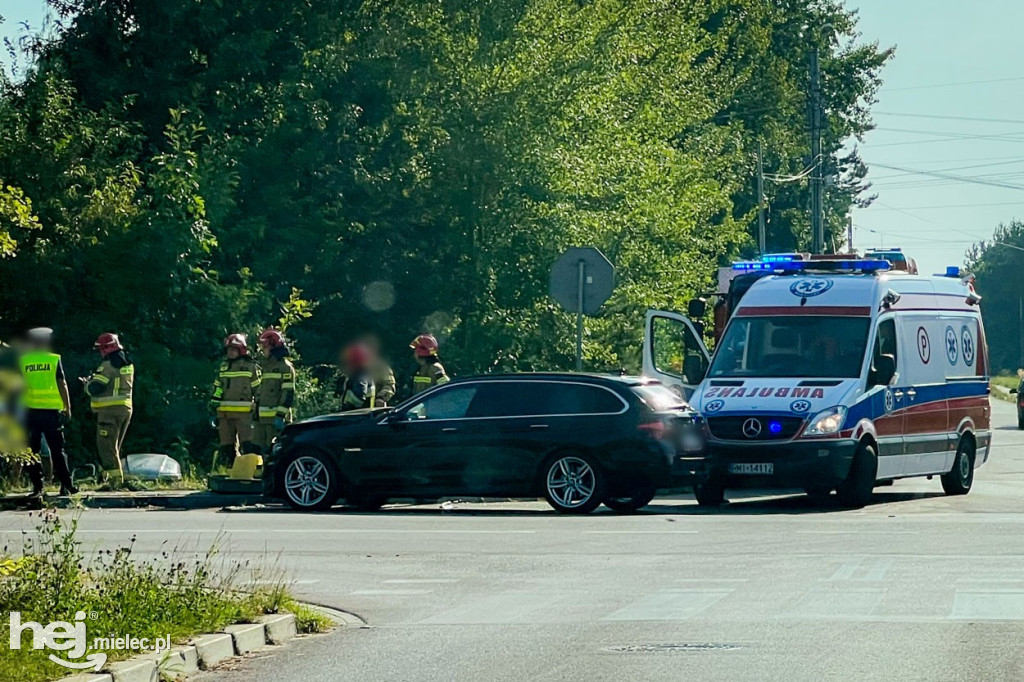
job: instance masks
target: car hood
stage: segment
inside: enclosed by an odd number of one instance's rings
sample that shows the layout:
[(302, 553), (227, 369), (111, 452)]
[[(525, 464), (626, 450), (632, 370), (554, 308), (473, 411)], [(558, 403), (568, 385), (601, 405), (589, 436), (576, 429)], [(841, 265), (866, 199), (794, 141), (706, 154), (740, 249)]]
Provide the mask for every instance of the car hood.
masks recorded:
[(800, 415), (812, 415), (821, 410), (838, 405), (849, 403), (849, 395), (857, 389), (859, 379), (744, 378), (740, 379), (709, 379), (702, 383), (691, 399), (691, 404), (705, 417), (721, 414), (752, 413), (769, 413)]

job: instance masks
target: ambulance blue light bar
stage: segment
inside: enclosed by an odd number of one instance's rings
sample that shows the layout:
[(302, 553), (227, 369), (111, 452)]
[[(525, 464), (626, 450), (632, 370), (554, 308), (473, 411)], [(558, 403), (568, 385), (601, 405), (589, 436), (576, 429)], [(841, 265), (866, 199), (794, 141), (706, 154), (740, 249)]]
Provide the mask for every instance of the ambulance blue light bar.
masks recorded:
[(736, 271), (747, 272), (767, 271), (772, 272), (831, 271), (850, 272), (862, 272), (885, 271), (891, 269), (891, 264), (885, 260), (861, 259), (854, 259), (850, 260), (793, 261), (776, 262), (744, 261), (733, 263), (732, 269)]

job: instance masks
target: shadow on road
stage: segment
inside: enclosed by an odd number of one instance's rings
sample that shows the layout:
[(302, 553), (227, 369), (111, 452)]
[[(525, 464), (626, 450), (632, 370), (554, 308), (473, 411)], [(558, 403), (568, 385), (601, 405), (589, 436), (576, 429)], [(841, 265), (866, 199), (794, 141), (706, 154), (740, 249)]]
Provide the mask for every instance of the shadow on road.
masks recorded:
[[(783, 514), (789, 515), (835, 513), (851, 511), (840, 505), (834, 495), (826, 499), (814, 498), (803, 493), (783, 492), (768, 498), (764, 492), (736, 490), (728, 493), (729, 502), (718, 507), (701, 507), (689, 496), (675, 496), (658, 498), (634, 515), (684, 515), (760, 515)], [(280, 503), (257, 506), (226, 507), (222, 511), (235, 514), (306, 514), (315, 513), (320, 515), (405, 517), (442, 516), (512, 517), (572, 517), (560, 514), (549, 508), (496, 508), (494, 504), (523, 504), (525, 500), (489, 501), (485, 504), (480, 501), (452, 502), (450, 507), (441, 506), (448, 503), (392, 505), (378, 511), (367, 511), (339, 506), (324, 512), (297, 512)], [(943, 492), (876, 491), (868, 507), (889, 503), (906, 502), (945, 496)], [(601, 506), (594, 514), (612, 516), (621, 515)]]

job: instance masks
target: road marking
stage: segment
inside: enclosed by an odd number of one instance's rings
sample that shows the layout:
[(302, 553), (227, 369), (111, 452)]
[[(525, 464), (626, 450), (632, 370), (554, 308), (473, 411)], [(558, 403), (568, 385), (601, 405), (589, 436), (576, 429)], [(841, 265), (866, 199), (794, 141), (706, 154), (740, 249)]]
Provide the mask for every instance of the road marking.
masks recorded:
[(583, 534), (599, 534), (603, 535), (620, 534), (630, 535), (645, 534), (699, 534), (700, 531), (694, 530), (586, 530)]
[(602, 618), (601, 621), (679, 621), (688, 619), (699, 614), (732, 593), (733, 589), (720, 588), (716, 589), (667, 589), (650, 594)]
[(921, 534), (917, 531), (885, 531), (863, 530), (852, 529), (848, 530), (802, 530), (794, 531), (798, 534), (827, 535), (916, 535)]
[[(511, 590), (465, 603), (421, 621), (420, 624), (506, 624), (518, 622), (530, 622), (534, 620), (534, 614), (547, 611), (562, 598), (572, 596), (555, 594), (548, 592), (538, 592), (522, 590)], [(560, 609), (555, 609), (551, 611), (558, 614)]]
[(359, 590), (350, 592), (349, 595), (370, 596), (409, 596), (430, 594), (431, 590), (401, 589), (395, 589), (391, 590), (385, 589), (370, 589), (366, 590)]
[(693, 583), (745, 583), (749, 582), (749, 578), (680, 578), (675, 580), (676, 582)]
[[(78, 529), (77, 534), (98, 534), (111, 535), (119, 533), (127, 535), (148, 534), (183, 535), (208, 534), (289, 534), (401, 534), (536, 534), (536, 530), (493, 530), (471, 529), (348, 529), (326, 528), (316, 529), (312, 528), (292, 529), (231, 529), (227, 528), (217, 529), (143, 529), (133, 530), (120, 528), (107, 530), (91, 529)], [(0, 533), (39, 533), (36, 529), (24, 530), (0, 530)]]
[(1024, 620), (1024, 590), (1018, 589), (989, 589), (965, 590), (957, 589), (955, 595), (950, 618), (958, 620)]
[(838, 620), (853, 618), (872, 618), (872, 613), (881, 602), (885, 593), (884, 588), (815, 588), (806, 593), (790, 608), (784, 614), (784, 618)]
[(847, 560), (840, 568), (836, 570), (828, 580), (833, 581), (838, 581), (851, 580), (857, 569), (864, 560), (864, 557)]
[[(847, 561), (828, 578), (826, 582), (858, 581), (863, 582), (875, 582), (884, 580), (886, 572), (892, 564), (892, 558), (874, 558), (858, 557)], [(861, 576), (856, 578), (858, 571), (862, 571)]]
[(460, 579), (390, 579), (382, 581), (385, 584), (450, 584), (459, 582)]

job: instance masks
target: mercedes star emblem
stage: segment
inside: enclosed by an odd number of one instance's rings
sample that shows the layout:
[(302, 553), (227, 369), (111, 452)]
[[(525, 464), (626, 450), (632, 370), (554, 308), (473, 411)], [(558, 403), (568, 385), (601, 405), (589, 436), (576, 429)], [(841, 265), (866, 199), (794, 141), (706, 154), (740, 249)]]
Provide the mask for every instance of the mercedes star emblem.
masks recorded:
[(749, 418), (743, 424), (742, 429), (745, 436), (752, 439), (757, 437), (761, 434), (762, 428), (760, 421), (754, 418)]

